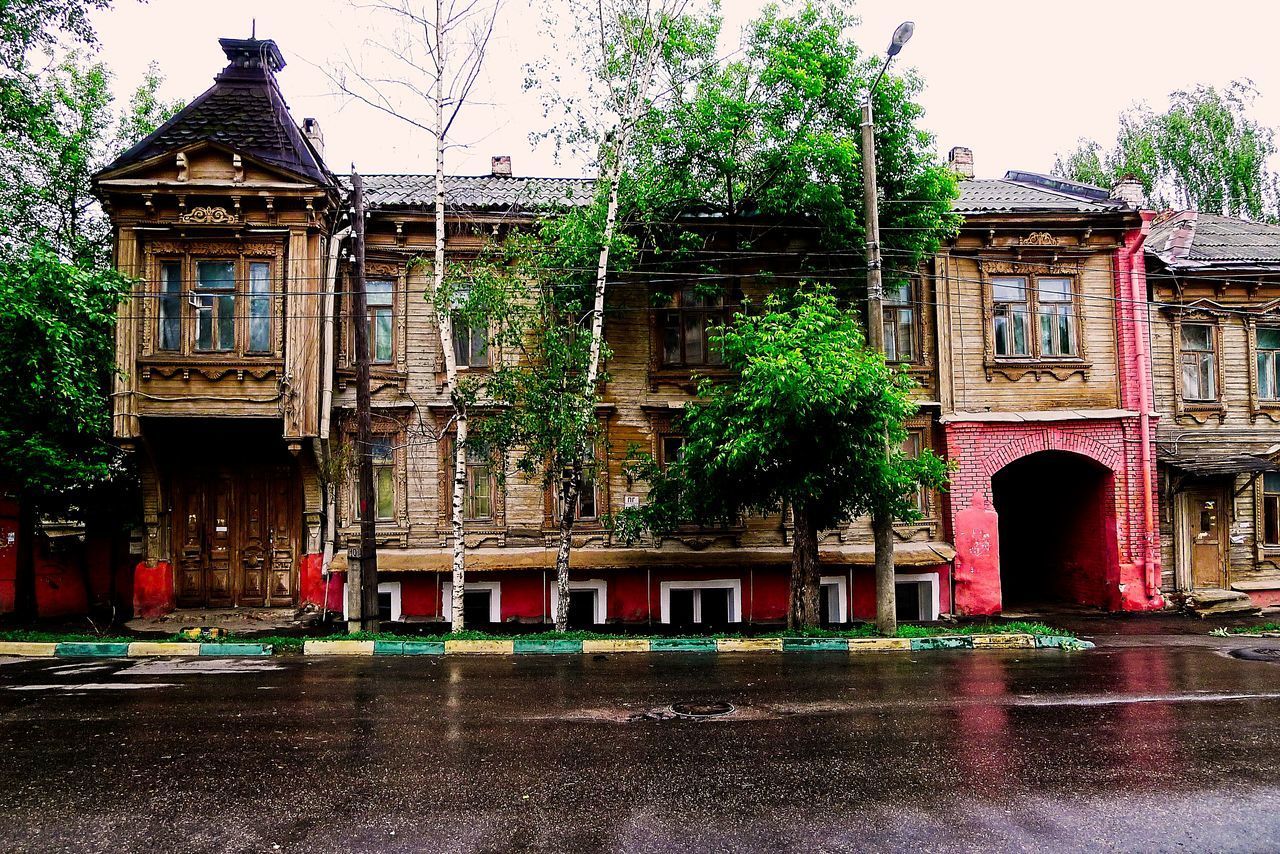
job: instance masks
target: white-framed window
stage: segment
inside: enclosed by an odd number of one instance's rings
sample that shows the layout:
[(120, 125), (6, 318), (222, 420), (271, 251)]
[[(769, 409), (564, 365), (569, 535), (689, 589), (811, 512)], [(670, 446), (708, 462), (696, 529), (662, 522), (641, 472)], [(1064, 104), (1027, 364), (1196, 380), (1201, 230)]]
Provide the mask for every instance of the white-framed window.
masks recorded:
[(660, 621), (668, 625), (674, 621), (696, 624), (724, 622), (731, 623), (742, 621), (741, 579), (716, 579), (712, 580), (681, 580), (660, 582)]
[[(497, 623), (501, 622), (501, 582), (466, 582), (464, 588), (464, 614), (468, 622), (482, 622)], [(443, 618), (447, 621), (451, 616), (453, 585), (451, 580), (445, 579), (442, 583), (441, 609)]]
[(898, 573), (895, 578), (895, 588), (898, 619), (910, 621), (935, 621), (939, 618), (940, 606), (938, 579), (938, 573)]
[[(592, 579), (581, 581), (569, 581), (571, 617), (576, 604), (590, 597), (591, 603), (592, 624), (604, 624), (607, 619), (607, 582), (603, 579)], [(553, 584), (550, 590), (550, 621), (553, 623), (558, 613), (559, 601), (559, 587)]]
[[(384, 621), (397, 622), (402, 620), (401, 587), (401, 582), (380, 582), (378, 586), (380, 619)], [(350, 619), (348, 592), (346, 582), (344, 582), (343, 593), (343, 609), (344, 619)]]
[(847, 580), (845, 576), (821, 576), (820, 581), (822, 620), (827, 623), (842, 624), (848, 622), (848, 593)]

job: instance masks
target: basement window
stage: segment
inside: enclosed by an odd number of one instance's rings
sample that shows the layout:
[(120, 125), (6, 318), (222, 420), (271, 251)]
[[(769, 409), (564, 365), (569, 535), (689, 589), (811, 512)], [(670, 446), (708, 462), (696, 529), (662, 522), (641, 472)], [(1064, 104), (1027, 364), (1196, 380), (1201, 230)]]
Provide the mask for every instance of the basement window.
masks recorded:
[(938, 575), (933, 573), (897, 574), (895, 586), (896, 613), (898, 621), (915, 622), (926, 622), (937, 621), (939, 614)]
[(660, 583), (660, 611), (662, 623), (680, 626), (722, 626), (741, 621), (741, 582), (736, 579), (702, 581), (669, 581)]

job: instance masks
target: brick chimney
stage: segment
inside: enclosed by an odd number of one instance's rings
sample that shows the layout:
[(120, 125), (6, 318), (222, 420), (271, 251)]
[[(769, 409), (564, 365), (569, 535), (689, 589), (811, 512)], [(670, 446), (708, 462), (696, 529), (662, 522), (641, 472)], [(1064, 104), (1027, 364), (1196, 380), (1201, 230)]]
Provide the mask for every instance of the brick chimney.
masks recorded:
[(303, 133), (315, 150), (319, 157), (323, 158), (324, 154), (324, 136), (317, 119), (311, 117), (303, 118), (302, 129)]
[(495, 177), (512, 177), (512, 165), (510, 156), (501, 155), (491, 157), (491, 175)]
[(1110, 193), (1111, 198), (1124, 201), (1134, 208), (1139, 209), (1143, 208), (1146, 202), (1144, 189), (1140, 181), (1131, 175), (1127, 175), (1115, 184)]
[(948, 155), (948, 162), (953, 171), (961, 177), (966, 179), (974, 177), (973, 151), (966, 147), (956, 146), (951, 149)]

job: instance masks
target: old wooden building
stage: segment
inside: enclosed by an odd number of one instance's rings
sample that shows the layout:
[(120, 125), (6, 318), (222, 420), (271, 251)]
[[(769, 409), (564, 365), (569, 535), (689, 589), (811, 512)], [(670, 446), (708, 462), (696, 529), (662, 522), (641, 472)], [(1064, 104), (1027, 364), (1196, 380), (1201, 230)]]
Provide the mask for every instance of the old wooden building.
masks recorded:
[(1161, 519), (1166, 589), (1178, 597), (1215, 610), (1280, 604), (1280, 387), (1277, 375), (1280, 350), (1280, 227), (1211, 214), (1181, 211), (1160, 215), (1147, 240), (1155, 393), (1162, 420), (1158, 437), (1163, 499)]
[(143, 486), (141, 561), (134, 574), (138, 611), (177, 606), (287, 605), (297, 603), (301, 565), (321, 550), (321, 487), (318, 464), (322, 354), (318, 332), (324, 307), (323, 273), (338, 199), (337, 188), (321, 159), (316, 124), (309, 120), (310, 137), (291, 117), (275, 77), (285, 62), (272, 41), (222, 39), (228, 63), (209, 89), (95, 177), (95, 188), (113, 222), (117, 268), (140, 281), (130, 300), (120, 307), (116, 338), (118, 376), (112, 396), (114, 435), (136, 455)]
[[(1004, 613), (1061, 602), (1119, 611), (1161, 607), (1150, 397), (1141, 246), (1145, 226), (1133, 185), (1122, 185), (1113, 192), (1032, 173), (1010, 172), (1001, 180), (964, 179), (957, 207), (965, 216), (961, 234), (934, 260), (933, 271), (939, 341), (937, 389), (947, 457), (955, 465), (949, 498), (949, 521), (958, 553), (955, 565), (955, 604), (958, 613)], [(951, 153), (958, 172), (970, 175), (971, 153), (962, 148)]]
[[(211, 88), (96, 177), (115, 229), (118, 265), (141, 282), (119, 315), (113, 431), (137, 455), (145, 492), (133, 598), (140, 613), (189, 606), (303, 605), (341, 610), (348, 543), (357, 529), (353, 484), (355, 341), (350, 296), (348, 189), (325, 168), (318, 123), (291, 118), (276, 80), (284, 61), (270, 40), (222, 40), (228, 63)], [(924, 269), (898, 270), (885, 307), (887, 351), (918, 380), (919, 411), (910, 424), (910, 449), (934, 448), (956, 466), (952, 494), (920, 493), (921, 521), (895, 526), (900, 618), (929, 620), (947, 612), (990, 613), (1053, 599), (1118, 610), (1160, 605), (1146, 328), (1141, 322), (1143, 219), (1132, 202), (1095, 188), (1019, 172), (994, 181), (972, 179), (970, 154), (956, 149), (965, 227)], [(571, 612), (575, 623), (721, 624), (782, 621), (787, 607), (791, 536), (788, 518), (749, 516), (728, 527), (686, 529), (630, 545), (615, 540), (604, 519), (646, 494), (622, 464), (631, 447), (668, 461), (680, 452), (679, 413), (692, 398), (694, 377), (719, 372), (707, 330), (798, 268), (804, 230), (748, 221), (702, 224), (710, 249), (727, 234), (750, 234), (754, 250), (712, 276), (717, 294), (637, 274), (611, 286), (606, 311), (609, 382), (598, 410), (600, 474), (583, 494), (574, 550)], [(380, 586), (388, 618), (439, 621), (450, 595), (449, 462), (454, 452), (443, 356), (428, 284), (435, 240), (433, 175), (366, 175), (369, 341), (372, 364)], [(555, 499), (539, 484), (522, 480), (508, 460), (469, 459), (465, 508), (467, 622), (547, 622), (554, 611)], [(556, 206), (586, 203), (593, 189), (587, 180), (515, 177), (508, 157), (495, 157), (489, 174), (446, 178), (447, 250), (456, 261)], [(874, 615), (873, 548), (865, 519), (822, 535), (824, 616), (843, 623)], [(459, 330), (455, 352), (462, 371), (481, 376), (505, 355), (480, 328)]]

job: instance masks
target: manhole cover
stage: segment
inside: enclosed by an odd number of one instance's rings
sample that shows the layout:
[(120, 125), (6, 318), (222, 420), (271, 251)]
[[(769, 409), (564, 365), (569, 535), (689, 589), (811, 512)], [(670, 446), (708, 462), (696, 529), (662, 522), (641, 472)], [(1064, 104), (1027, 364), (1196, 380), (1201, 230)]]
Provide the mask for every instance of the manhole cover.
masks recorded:
[(729, 702), (719, 701), (711, 702), (688, 702), (672, 703), (671, 710), (677, 715), (690, 718), (703, 718), (723, 716), (732, 713), (736, 708)]
[(1280, 647), (1252, 647), (1232, 650), (1229, 654), (1233, 657), (1240, 659), (1258, 661), (1267, 661), (1280, 663)]

